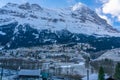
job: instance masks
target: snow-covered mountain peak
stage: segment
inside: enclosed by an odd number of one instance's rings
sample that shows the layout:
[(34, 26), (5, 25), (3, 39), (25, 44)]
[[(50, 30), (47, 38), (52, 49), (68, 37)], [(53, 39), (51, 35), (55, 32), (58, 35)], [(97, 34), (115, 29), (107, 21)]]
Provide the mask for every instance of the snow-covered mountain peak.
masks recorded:
[(74, 11), (80, 10), (84, 8), (84, 9), (89, 7), (86, 6), (86, 5), (80, 2), (76, 4), (72, 7), (73, 12)]
[(14, 7), (18, 7), (18, 4), (14, 3), (7, 3), (6, 5), (1, 8), (7, 8)]
[(21, 5), (14, 3), (7, 3), (4, 7), (3, 5), (3, 9), (12, 10), (14, 10), (12, 9), (13, 7), (15, 11), (16, 10), (20, 9), (21, 11), (21, 9), (24, 10), (42, 10), (41, 6), (40, 6), (37, 4), (31, 4), (27, 2), (28, 3), (20, 4)]

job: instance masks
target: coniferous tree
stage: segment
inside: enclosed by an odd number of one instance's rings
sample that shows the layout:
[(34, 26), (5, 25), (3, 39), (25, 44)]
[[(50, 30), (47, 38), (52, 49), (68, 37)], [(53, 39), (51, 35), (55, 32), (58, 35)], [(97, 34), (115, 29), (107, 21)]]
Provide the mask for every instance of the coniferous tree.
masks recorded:
[(102, 66), (101, 66), (99, 70), (98, 79), (99, 80), (105, 80), (105, 77), (104, 79), (105, 75), (104, 70)]
[(117, 63), (116, 67), (115, 68), (114, 78), (117, 80), (120, 80), (120, 63)]

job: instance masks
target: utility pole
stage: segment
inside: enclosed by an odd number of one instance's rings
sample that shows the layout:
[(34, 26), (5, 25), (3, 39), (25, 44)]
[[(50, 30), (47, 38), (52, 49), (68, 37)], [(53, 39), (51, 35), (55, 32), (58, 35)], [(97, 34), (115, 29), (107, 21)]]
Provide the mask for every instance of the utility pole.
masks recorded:
[(89, 76), (90, 64), (90, 57), (88, 57), (87, 62), (88, 66), (87, 71), (87, 80), (89, 80)]
[(0, 80), (2, 80), (3, 74), (3, 65), (1, 68), (1, 79)]
[(89, 80), (89, 69), (87, 69), (87, 80)]

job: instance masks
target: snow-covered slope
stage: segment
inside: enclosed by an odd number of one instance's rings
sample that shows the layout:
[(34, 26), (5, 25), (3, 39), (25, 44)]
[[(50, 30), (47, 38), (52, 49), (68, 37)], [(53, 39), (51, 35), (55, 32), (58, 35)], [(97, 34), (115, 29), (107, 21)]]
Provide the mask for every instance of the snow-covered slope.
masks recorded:
[(109, 50), (99, 57), (97, 60), (108, 59), (115, 61), (120, 61), (120, 48), (115, 49)]
[[(66, 29), (71, 32), (74, 33), (81, 33), (89, 35), (97, 34), (100, 35), (107, 35), (118, 36), (118, 34), (117, 30), (113, 29), (107, 22), (99, 17), (95, 12), (90, 9), (85, 5), (81, 3), (79, 3), (74, 6), (70, 8), (54, 10), (50, 9), (47, 9), (43, 8), (36, 4), (31, 4), (27, 3), (19, 5), (18, 4), (8, 3), (7, 5), (0, 9), (0, 25), (4, 25), (13, 22), (18, 22), (18, 25), (30, 24), (32, 27), (33, 28), (40, 30), (47, 29), (49, 29), (53, 31), (59, 30)], [(16, 30), (18, 29), (14, 29)], [(14, 31), (16, 32), (18, 31)]]

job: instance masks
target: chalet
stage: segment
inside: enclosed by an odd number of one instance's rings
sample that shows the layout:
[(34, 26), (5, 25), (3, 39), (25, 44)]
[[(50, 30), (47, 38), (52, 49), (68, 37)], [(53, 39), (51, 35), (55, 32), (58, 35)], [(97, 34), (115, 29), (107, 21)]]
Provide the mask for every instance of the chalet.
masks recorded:
[(18, 74), (18, 80), (32, 80), (32, 79), (36, 80), (40, 80), (41, 75), (41, 71), (39, 70), (31, 70), (23, 69), (19, 71)]

